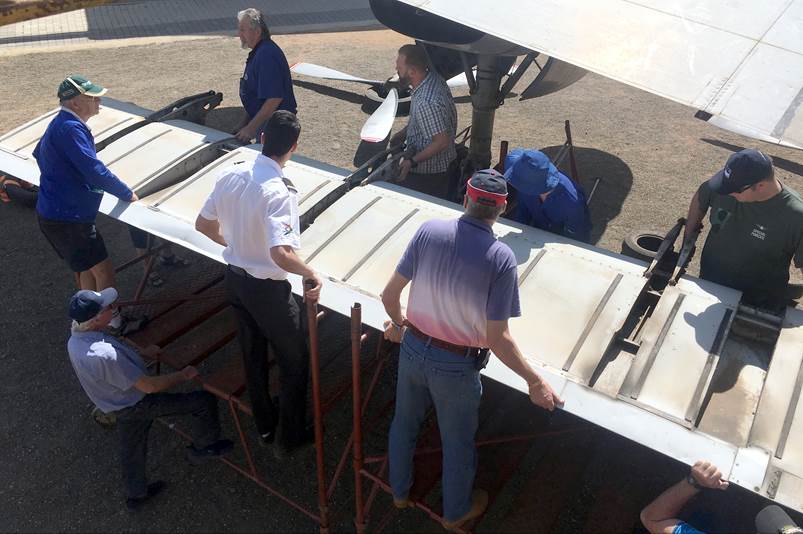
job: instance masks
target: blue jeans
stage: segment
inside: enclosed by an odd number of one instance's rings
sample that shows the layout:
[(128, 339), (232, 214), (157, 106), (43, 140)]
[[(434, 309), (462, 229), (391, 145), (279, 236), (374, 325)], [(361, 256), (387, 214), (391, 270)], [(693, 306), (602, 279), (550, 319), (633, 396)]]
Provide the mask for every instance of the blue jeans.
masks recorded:
[(471, 509), (471, 497), (477, 462), (477, 454), (474, 440), (478, 424), (478, 411), (482, 390), (479, 373), (473, 360), (433, 346), (407, 332), (402, 342), (399, 359), (395, 412), (389, 435), (390, 481), (396, 499), (406, 499), (413, 482), (413, 456), (420, 427), (431, 404), (435, 406), (443, 449), (443, 465), (442, 484), (444, 518), (448, 521), (456, 521)]

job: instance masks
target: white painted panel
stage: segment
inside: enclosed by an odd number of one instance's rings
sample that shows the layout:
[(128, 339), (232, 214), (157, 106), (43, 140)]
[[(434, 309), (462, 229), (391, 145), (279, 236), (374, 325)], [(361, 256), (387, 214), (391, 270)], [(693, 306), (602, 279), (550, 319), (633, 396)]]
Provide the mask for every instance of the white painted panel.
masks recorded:
[[(96, 143), (125, 128), (143, 120), (145, 116), (150, 115), (150, 111), (132, 104), (104, 98), (99, 114), (89, 119), (87, 123), (91, 130)], [(22, 154), (30, 155), (49, 124), (61, 108), (56, 108), (14, 129), (0, 137), (0, 146), (8, 150)]]
[(465, 2), (457, 0), (402, 0), (408, 3), (525, 47), (545, 53), (567, 62), (683, 103), (689, 104), (708, 91), (717, 89), (732, 74), (755, 43), (753, 39), (700, 23), (687, 20), (623, 0), (556, 0), (533, 2), (522, 2), (518, 0), (499, 0), (495, 2)]
[(253, 161), (259, 153), (250, 149), (240, 148), (225, 155), (181, 183), (148, 197), (145, 202), (171, 215), (189, 223), (194, 223), (201, 208), (213, 189), (220, 172), (227, 167), (241, 161)]
[[(511, 331), (528, 359), (547, 364), (558, 370), (562, 368), (606, 292), (614, 281), (618, 273), (609, 267), (578, 259), (547, 247), (545, 253), (520, 286), (520, 297), (522, 304), (522, 319), (511, 322)], [(602, 345), (590, 348), (601, 357), (610, 340), (604, 340)], [(530, 265), (532, 261), (519, 266), (520, 278)], [(639, 293), (631, 294), (631, 305)]]
[[(727, 307), (717, 301), (695, 294), (684, 293), (677, 287), (670, 286), (665, 289), (660, 302), (645, 326), (644, 342), (637, 355), (637, 360), (644, 363), (659, 342), (657, 355), (647, 375), (637, 401), (672, 416), (683, 421), (693, 397), (715, 339), (718, 329), (724, 318)], [(681, 295), (685, 295), (674, 318), (669, 318), (670, 312)], [(671, 324), (662, 342), (658, 338), (668, 319)]]
[(781, 477), (775, 499), (779, 502), (794, 509), (799, 511), (803, 510), (803, 478), (786, 473), (783, 473)]
[(755, 40), (759, 40), (789, 4), (789, 0), (763, 0), (759, 2), (752, 0), (674, 0), (670, 2), (663, 0), (630, 0), (635, 3), (676, 17), (710, 26), (745, 36)]
[(124, 182), (134, 190), (143, 186), (177, 163), (202, 150), (212, 143), (229, 138), (228, 134), (186, 121), (175, 120), (164, 122), (152, 123), (140, 128), (111, 144), (99, 153), (98, 157)]
[(597, 367), (605, 349), (611, 342), (615, 333), (619, 331), (628, 315), (646, 282), (645, 278), (625, 274), (603, 310), (569, 370), (570, 374), (574, 376), (583, 383), (588, 383)]
[[(352, 221), (344, 220), (328, 228), (327, 234), (331, 235), (336, 231), (341, 232), (322, 249), (304, 249), (312, 255), (313, 250), (318, 251), (312, 262), (313, 267), (339, 279), (343, 279), (357, 264), (362, 259), (368, 256), (374, 247), (382, 241), (395, 227), (415, 210), (415, 206), (398, 202), (394, 199), (384, 198), (374, 203)], [(386, 275), (388, 279), (394, 270), (389, 270)], [(391, 235), (389, 239), (398, 239), (397, 235)]]
[[(400, 0), (406, 3), (529, 49), (536, 50), (577, 66), (653, 93), (716, 114), (731, 100), (723, 116), (728, 124), (739, 125), (740, 131), (762, 137), (776, 130), (769, 122), (793, 104), (786, 91), (762, 90), (770, 81), (782, 87), (800, 87), (799, 64), (803, 42), (800, 38), (803, 0), (773, 0), (758, 2), (747, 0), (683, 0), (668, 3), (657, 0), (543, 0), (534, 3), (517, 0), (498, 0), (494, 2), (465, 2), (461, 0)], [(772, 141), (803, 146), (803, 119), (780, 130)], [(757, 46), (756, 59), (747, 60)], [(775, 62), (767, 62), (765, 56), (774, 56)]]
[[(784, 132), (792, 123), (795, 113), (803, 113), (803, 109), (795, 108), (803, 103), (803, 99), (796, 100), (803, 89), (803, 56), (777, 47), (760, 44), (755, 48), (716, 101), (707, 106), (702, 102), (696, 102), (698, 106), (713, 114), (721, 114), (722, 118), (735, 120), (751, 125), (761, 133), (775, 137), (783, 136), (789, 141), (803, 146), (803, 131), (795, 131), (794, 127), (785, 137)], [(784, 118), (787, 113), (791, 113), (787, 122), (776, 132), (776, 127)], [(756, 99), (756, 95), (761, 95), (760, 106)]]
[[(769, 451), (774, 452), (778, 443), (797, 376), (803, 362), (803, 311), (788, 309), (783, 329), (781, 330), (767, 375), (750, 435), (750, 444), (759, 446)], [(803, 435), (790, 435), (791, 442), (786, 445), (803, 449)]]
[(765, 451), (756, 447), (750, 447), (748, 448), (740, 448), (737, 454), (729, 480), (739, 485), (756, 491), (760, 491), (770, 459), (770, 455)]
[(763, 38), (764, 43), (793, 51), (799, 54), (803, 54), (803, 2), (797, 0), (792, 2), (783, 15)]

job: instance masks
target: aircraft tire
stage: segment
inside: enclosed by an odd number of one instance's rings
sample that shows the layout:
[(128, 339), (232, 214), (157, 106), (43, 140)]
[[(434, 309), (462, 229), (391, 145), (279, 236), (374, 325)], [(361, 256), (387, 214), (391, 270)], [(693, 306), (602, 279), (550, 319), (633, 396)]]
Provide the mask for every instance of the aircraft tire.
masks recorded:
[(629, 257), (642, 260), (649, 262), (655, 257), (658, 248), (663, 239), (663, 235), (656, 231), (637, 231), (627, 236), (622, 242), (622, 248), (621, 253)]

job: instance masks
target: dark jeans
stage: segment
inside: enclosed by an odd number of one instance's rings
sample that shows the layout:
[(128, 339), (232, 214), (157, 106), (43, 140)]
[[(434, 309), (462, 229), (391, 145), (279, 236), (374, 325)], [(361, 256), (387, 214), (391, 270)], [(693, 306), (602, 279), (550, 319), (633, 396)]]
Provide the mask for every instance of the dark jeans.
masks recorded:
[(434, 346), (414, 336), (408, 330), (403, 339), (399, 356), (395, 409), (389, 435), (389, 476), (394, 498), (406, 499), (413, 482), (413, 462), (418, 433), (430, 407), (434, 404), (443, 448), (442, 486), (443, 490), (443, 517), (449, 521), (454, 521), (467, 513), (471, 507), (471, 498), (477, 463), (475, 436), (478, 426), (478, 413), (482, 390), (479, 372), (475, 367), (475, 360)]
[[(293, 447), (303, 440), (306, 421), (306, 409), (309, 360), (302, 315), (288, 281), (264, 280), (241, 275), (227, 269), (226, 276), (226, 288), (238, 321), (238, 338), (242, 348), (247, 385), (257, 429), (262, 435), (272, 431), (281, 422), (277, 438), (279, 444)], [(272, 347), (279, 367), (280, 389), (279, 397), (281, 409), (279, 414), (270, 397), (269, 388), (268, 343)]]
[(126, 497), (132, 498), (143, 497), (147, 494), (146, 459), (148, 434), (154, 418), (178, 415), (190, 415), (190, 432), (195, 448), (206, 448), (219, 439), (220, 431), (216, 398), (210, 393), (203, 391), (196, 391), (188, 393), (158, 393), (148, 394), (133, 406), (117, 411), (117, 426), (120, 443), (120, 457)]
[(446, 200), (450, 200), (449, 183), (447, 173), (422, 174), (410, 172), (403, 182), (399, 182), (399, 185), (417, 191)]

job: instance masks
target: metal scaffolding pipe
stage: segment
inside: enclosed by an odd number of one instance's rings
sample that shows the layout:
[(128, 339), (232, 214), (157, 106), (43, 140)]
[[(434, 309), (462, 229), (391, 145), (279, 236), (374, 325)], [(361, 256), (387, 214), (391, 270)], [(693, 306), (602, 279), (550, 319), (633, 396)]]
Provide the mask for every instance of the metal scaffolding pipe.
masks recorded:
[[(328, 532), (328, 508), (325, 473), (325, 464), (323, 446), (323, 427), (322, 423), (320, 365), (318, 341), (318, 312), (317, 303), (311, 304), (307, 302), (306, 307), (308, 322), (310, 362), (312, 382), (315, 442), (316, 456), (316, 467), (318, 486), (318, 503), (320, 519), (320, 530), (323, 534)], [(305, 286), (315, 284), (311, 280)]]
[(362, 323), (361, 318), (361, 306), (358, 302), (351, 307), (351, 339), (353, 406), (353, 463), (355, 486), (355, 527), (358, 534), (365, 532), (365, 522), (363, 506), (363, 498), (361, 474), (362, 468), (362, 434), (361, 421), (362, 417), (361, 394), (360, 365)]

